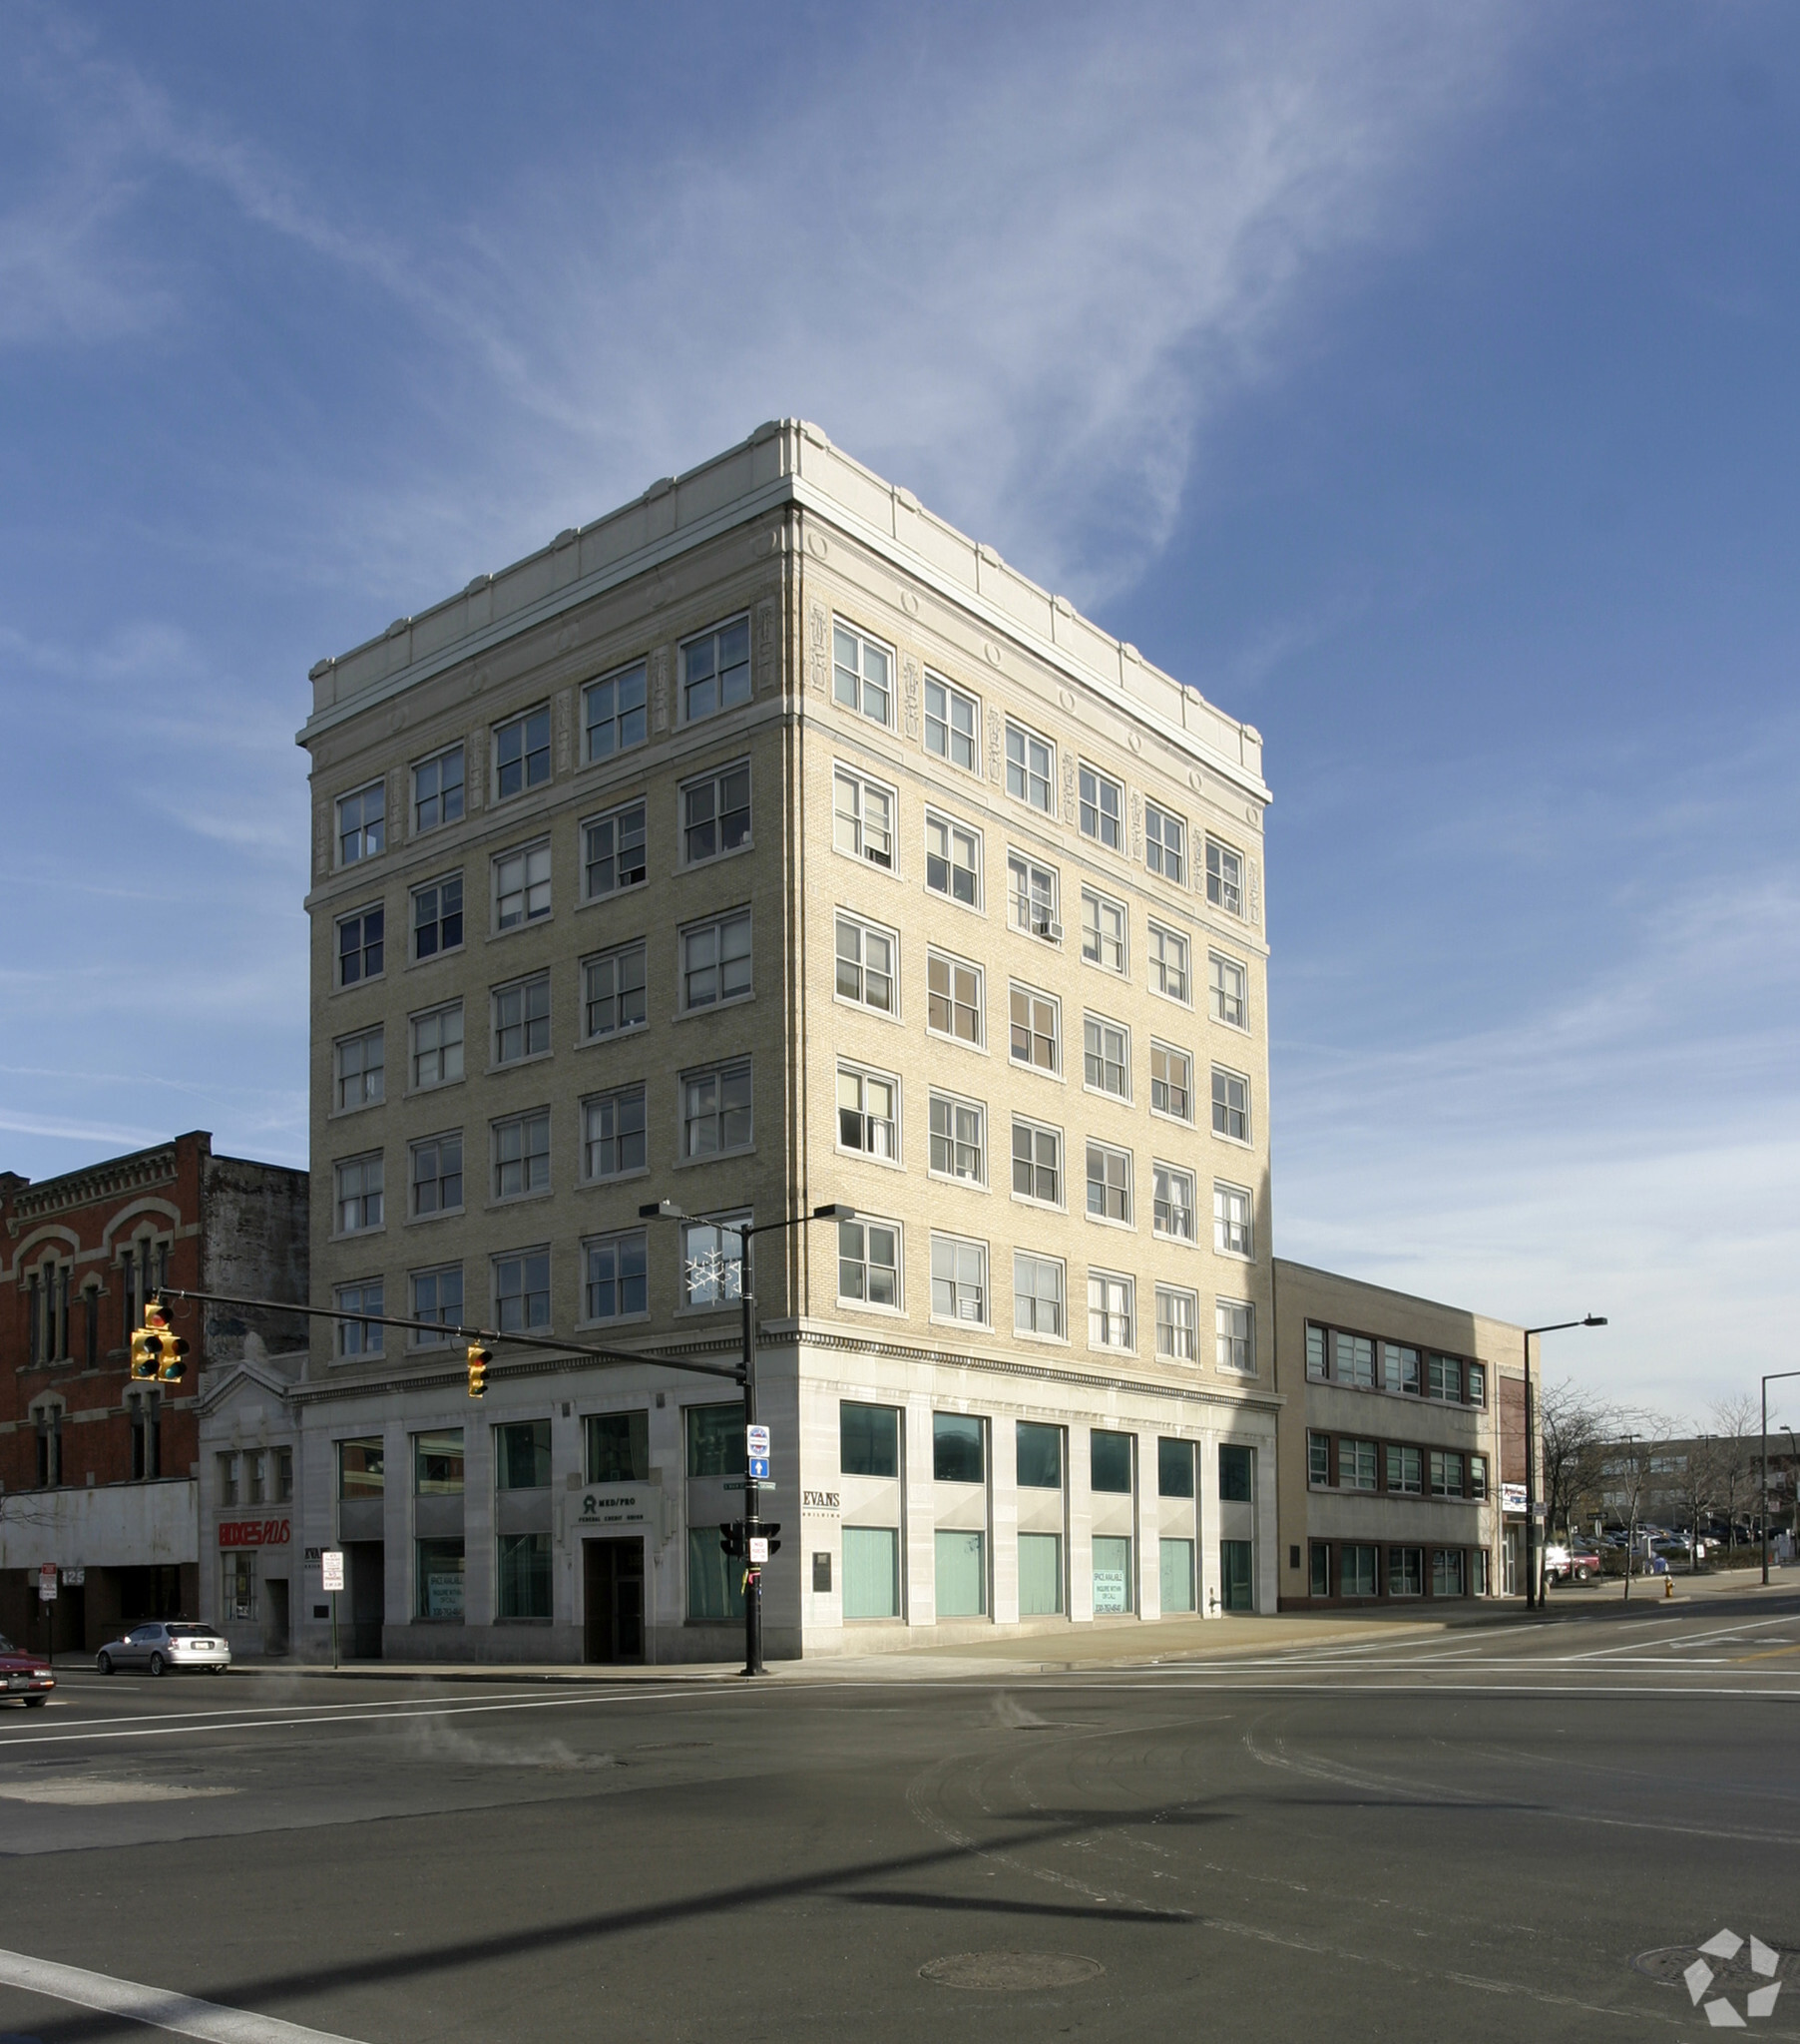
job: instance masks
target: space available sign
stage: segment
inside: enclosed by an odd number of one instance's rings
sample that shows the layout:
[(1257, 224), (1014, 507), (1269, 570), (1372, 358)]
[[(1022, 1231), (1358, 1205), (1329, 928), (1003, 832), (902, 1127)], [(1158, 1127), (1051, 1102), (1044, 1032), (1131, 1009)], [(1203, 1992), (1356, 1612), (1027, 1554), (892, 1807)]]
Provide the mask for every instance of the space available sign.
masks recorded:
[(253, 1520), (221, 1521), (218, 1528), (219, 1546), (224, 1550), (285, 1545), (290, 1540), (290, 1520), (285, 1517)]

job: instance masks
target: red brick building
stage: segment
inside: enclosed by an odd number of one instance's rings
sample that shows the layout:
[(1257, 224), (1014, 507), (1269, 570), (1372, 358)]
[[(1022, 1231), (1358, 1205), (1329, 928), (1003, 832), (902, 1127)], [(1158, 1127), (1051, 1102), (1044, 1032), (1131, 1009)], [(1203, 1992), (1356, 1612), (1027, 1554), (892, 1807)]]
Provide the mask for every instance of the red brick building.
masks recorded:
[[(188, 1376), (179, 1385), (137, 1384), (129, 1377), (129, 1337), (148, 1293), (165, 1286), (305, 1302), (307, 1282), (307, 1176), (303, 1171), (214, 1155), (209, 1133), (193, 1131), (170, 1143), (35, 1184), (13, 1173), (0, 1173), (0, 1634), (57, 1652), (90, 1651), (121, 1627), (149, 1618), (199, 1613), (197, 1404), (203, 1371), (306, 1340), (300, 1317), (179, 1303), (173, 1324), (189, 1343)], [(40, 1570), (56, 1567), (59, 1595), (47, 1607), (39, 1595)]]

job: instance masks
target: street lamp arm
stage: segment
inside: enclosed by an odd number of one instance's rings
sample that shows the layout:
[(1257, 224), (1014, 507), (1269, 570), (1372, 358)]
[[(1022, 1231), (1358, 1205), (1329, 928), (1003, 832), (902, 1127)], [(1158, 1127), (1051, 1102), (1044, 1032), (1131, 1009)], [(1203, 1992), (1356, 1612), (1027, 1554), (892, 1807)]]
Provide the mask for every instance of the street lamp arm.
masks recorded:
[(1531, 1370), (1531, 1342), (1534, 1336), (1573, 1328), (1608, 1325), (1606, 1317), (1589, 1313), (1581, 1318), (1523, 1329), (1526, 1494), (1525, 1552), (1527, 1608), (1535, 1611), (1543, 1601), (1542, 1573), (1546, 1560), (1545, 1547), (1534, 1539), (1537, 1525), (1534, 1494), (1536, 1473), (1534, 1405)]

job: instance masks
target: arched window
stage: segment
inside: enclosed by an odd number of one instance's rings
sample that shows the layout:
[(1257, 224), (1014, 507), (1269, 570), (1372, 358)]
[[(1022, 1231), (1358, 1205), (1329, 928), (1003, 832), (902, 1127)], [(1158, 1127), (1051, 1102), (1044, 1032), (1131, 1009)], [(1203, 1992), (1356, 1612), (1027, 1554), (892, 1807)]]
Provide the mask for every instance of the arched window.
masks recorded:
[(54, 1253), (47, 1255), (27, 1278), (28, 1324), (28, 1359), (31, 1366), (41, 1366), (69, 1359), (71, 1265), (58, 1260)]
[(142, 1324), (144, 1306), (159, 1288), (168, 1283), (169, 1245), (146, 1231), (125, 1249), (121, 1258), (125, 1322), (124, 1339), (128, 1341), (131, 1330)]
[(55, 1487), (63, 1483), (62, 1428), (65, 1406), (60, 1398), (42, 1398), (30, 1408), (37, 1441), (37, 1483), (39, 1488)]

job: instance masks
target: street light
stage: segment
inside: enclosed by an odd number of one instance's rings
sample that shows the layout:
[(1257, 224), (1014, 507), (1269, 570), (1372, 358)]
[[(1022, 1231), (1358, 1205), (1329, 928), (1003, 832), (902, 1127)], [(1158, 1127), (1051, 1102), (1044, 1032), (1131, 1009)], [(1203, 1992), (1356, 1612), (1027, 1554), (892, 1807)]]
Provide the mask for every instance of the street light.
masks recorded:
[(1542, 1573), (1545, 1565), (1544, 1545), (1537, 1537), (1534, 1491), (1536, 1478), (1535, 1459), (1535, 1419), (1531, 1369), (1531, 1341), (1534, 1336), (1575, 1327), (1606, 1326), (1606, 1317), (1589, 1314), (1580, 1319), (1524, 1329), (1526, 1497), (1526, 1579), (1528, 1609), (1535, 1610), (1543, 1599)]
[[(1761, 1581), (1765, 1587), (1770, 1581), (1768, 1513), (1768, 1382), (1800, 1376), (1800, 1369), (1765, 1374), (1761, 1380), (1760, 1499), (1761, 1543)], [(1800, 1470), (1796, 1471), (1796, 1499), (1800, 1502)], [(1800, 1509), (1796, 1510), (1795, 1529), (1800, 1531)]]
[[(753, 1257), (752, 1242), (760, 1234), (807, 1226), (813, 1221), (854, 1221), (855, 1208), (841, 1202), (816, 1206), (811, 1213), (759, 1225), (718, 1222), (707, 1224), (739, 1237), (739, 1288), (742, 1317), (742, 1361), (738, 1377), (744, 1393), (744, 1417), (746, 1428), (756, 1421), (756, 1395)], [(752, 1568), (745, 1598), (745, 1677), (765, 1675), (761, 1648), (760, 1574)], [(743, 1523), (746, 1560), (750, 1542), (760, 1524), (758, 1484), (749, 1474), (749, 1461), (746, 1454)], [(639, 1207), (640, 1218), (685, 1222), (694, 1219), (674, 1201), (666, 1199)]]

